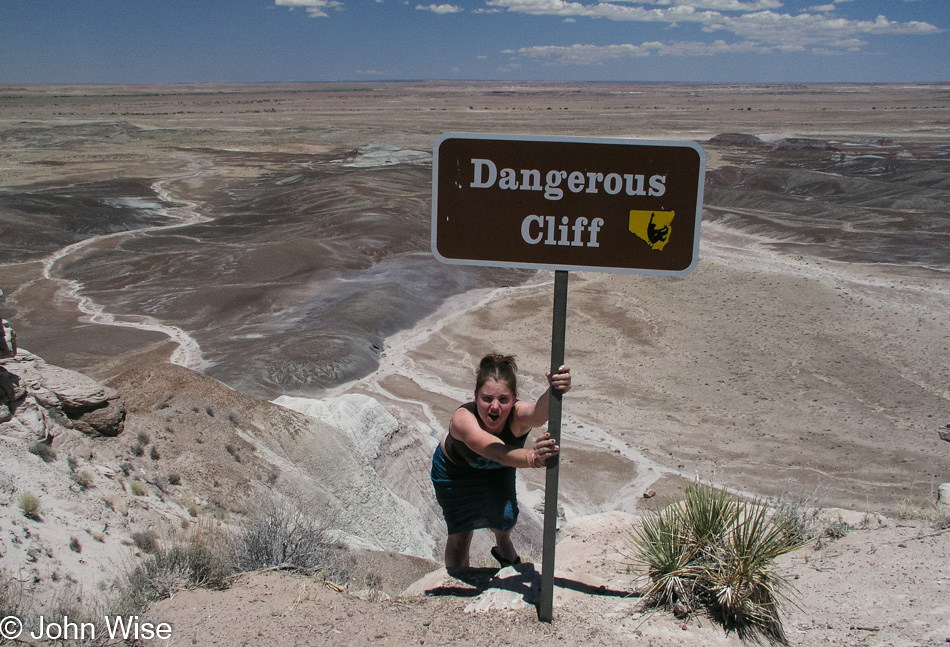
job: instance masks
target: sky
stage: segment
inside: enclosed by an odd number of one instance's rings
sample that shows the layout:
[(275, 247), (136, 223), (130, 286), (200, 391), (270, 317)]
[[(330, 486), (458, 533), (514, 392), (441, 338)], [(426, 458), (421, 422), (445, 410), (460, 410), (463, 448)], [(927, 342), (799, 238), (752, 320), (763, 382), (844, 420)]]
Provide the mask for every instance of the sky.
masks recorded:
[(456, 0), (444, 3), (413, 0), (0, 0), (0, 84), (111, 83), (291, 82), (385, 80), (636, 81), (651, 82), (945, 82), (950, 80), (950, 0)]

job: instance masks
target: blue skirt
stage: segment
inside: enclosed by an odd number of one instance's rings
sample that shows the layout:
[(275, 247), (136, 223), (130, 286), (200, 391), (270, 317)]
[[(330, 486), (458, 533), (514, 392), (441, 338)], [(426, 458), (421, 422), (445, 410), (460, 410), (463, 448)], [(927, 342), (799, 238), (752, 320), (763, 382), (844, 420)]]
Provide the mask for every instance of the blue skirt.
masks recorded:
[(501, 466), (493, 469), (461, 468), (447, 461), (438, 445), (432, 457), (431, 479), (447, 525), (448, 534), (452, 534), (486, 528), (504, 531), (509, 530), (516, 524), (519, 512), (516, 496), (516, 468)]

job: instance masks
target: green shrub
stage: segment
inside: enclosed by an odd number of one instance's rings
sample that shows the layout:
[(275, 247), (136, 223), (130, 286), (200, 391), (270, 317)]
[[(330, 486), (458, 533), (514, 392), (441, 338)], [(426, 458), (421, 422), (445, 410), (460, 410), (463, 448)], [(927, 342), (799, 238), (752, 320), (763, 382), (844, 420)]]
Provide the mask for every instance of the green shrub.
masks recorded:
[(729, 631), (736, 631), (742, 639), (764, 639), (784, 645), (787, 641), (780, 615), (780, 604), (787, 601), (792, 586), (774, 570), (774, 559), (803, 545), (804, 539), (800, 531), (759, 501), (744, 503), (729, 497), (726, 492), (698, 483), (686, 487), (685, 498), (647, 516), (630, 538), (635, 560), (646, 567), (651, 582), (644, 593), (644, 605), (649, 606), (677, 606), (691, 612), (703, 607)]
[(132, 481), (130, 484), (130, 489), (131, 493), (135, 496), (142, 496), (146, 495), (146, 490), (144, 486), (138, 481)]
[(40, 501), (34, 494), (27, 492), (21, 495), (19, 499), (19, 506), (24, 516), (35, 521), (40, 521)]

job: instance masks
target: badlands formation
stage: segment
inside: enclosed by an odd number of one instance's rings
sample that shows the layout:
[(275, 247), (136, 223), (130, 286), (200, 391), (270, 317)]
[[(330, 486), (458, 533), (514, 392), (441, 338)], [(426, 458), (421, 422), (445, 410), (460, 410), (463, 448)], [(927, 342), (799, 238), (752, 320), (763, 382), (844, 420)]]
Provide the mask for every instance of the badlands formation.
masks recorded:
[[(276, 573), (243, 577), (227, 593), (188, 592), (155, 608), (195, 645), (292, 640), (298, 644), (361, 641), (484, 644), (486, 637), (548, 644), (594, 640), (607, 644), (736, 644), (705, 619), (639, 615), (624, 537), (638, 515), (697, 478), (752, 496), (805, 500), (855, 530), (794, 553), (784, 564), (803, 596), (786, 620), (793, 644), (921, 644), (949, 640), (950, 535), (936, 527), (938, 487), (949, 480), (950, 367), (947, 140), (947, 86), (462, 85), (429, 83), (364, 85), (0, 88), (0, 315), (17, 329), (20, 354), (2, 362), (7, 373), (23, 375), (12, 401), (53, 402), (46, 372), (79, 371), (74, 380), (126, 413), (120, 433), (91, 433), (64, 411), (30, 439), (2, 422), (2, 568), (48, 591), (107, 581), (134, 555), (132, 536), (148, 531), (169, 539), (200, 518), (236, 523), (262, 492), (278, 491), (328, 515), (357, 559), (351, 591), (370, 581), (393, 597), (413, 584), (428, 595), (374, 602), (328, 591), (310, 581)], [(525, 397), (538, 397), (550, 350), (551, 274), (441, 266), (428, 254), (431, 143), (446, 130), (690, 140), (706, 149), (707, 169), (700, 262), (694, 274), (678, 279), (571, 273), (566, 351), (577, 385), (566, 400), (561, 470), (558, 623), (542, 627), (519, 600), (533, 602), (530, 575), (507, 574), (520, 594), (504, 596), (505, 583), (443, 581), (437, 567), (444, 530), (428, 481), (428, 458), (456, 404), (470, 397), (473, 365), (489, 349), (518, 355)], [(519, 543), (525, 555), (539, 559), (542, 471), (521, 475)], [(24, 520), (15, 501), (26, 490), (40, 495), (43, 521)], [(28, 449), (44, 437), (59, 457), (48, 464)], [(474, 553), (487, 558), (488, 537), (478, 537)]]

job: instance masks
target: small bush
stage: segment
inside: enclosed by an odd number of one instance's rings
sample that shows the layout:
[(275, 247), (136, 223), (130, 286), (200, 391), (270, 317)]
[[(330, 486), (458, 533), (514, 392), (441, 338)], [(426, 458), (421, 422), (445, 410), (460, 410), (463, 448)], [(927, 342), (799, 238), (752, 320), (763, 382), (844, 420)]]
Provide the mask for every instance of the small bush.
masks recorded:
[(83, 491), (91, 487), (93, 483), (93, 476), (88, 471), (84, 470), (80, 472), (73, 472), (70, 476), (71, 480)]
[(180, 590), (198, 587), (219, 590), (226, 588), (228, 575), (234, 571), (227, 548), (228, 544), (225, 534), (212, 522), (200, 520), (190, 532), (180, 537), (168, 548), (159, 548), (138, 566), (130, 571), (121, 587), (127, 600), (128, 606), (136, 612), (151, 603), (169, 597)]
[(175, 473), (169, 473), (167, 476), (168, 483), (175, 486), (180, 485), (181, 481), (179, 474)]
[(803, 542), (816, 538), (823, 534), (821, 530), (821, 508), (813, 505), (811, 498), (794, 497), (785, 495), (768, 503), (774, 510), (775, 521), (787, 527), (789, 532), (798, 537)]
[(71, 537), (69, 543), (69, 547), (72, 551), (77, 553), (81, 553), (82, 549), (81, 543), (80, 543), (79, 539), (75, 537)]
[(50, 463), (56, 460), (57, 456), (56, 452), (52, 448), (49, 444), (43, 441), (38, 441), (29, 447), (29, 452), (39, 457), (46, 463)]
[(34, 495), (32, 493), (26, 492), (19, 497), (19, 506), (22, 513), (25, 517), (36, 521), (40, 521), (40, 500)]
[(138, 443), (133, 446), (130, 449), (132, 453), (135, 457), (140, 457), (144, 455), (144, 445)]
[(150, 457), (153, 461), (159, 460), (160, 456), (160, 455), (156, 447), (154, 445), (151, 447), (150, 454), (149, 453)]
[(132, 481), (130, 484), (130, 489), (131, 493), (135, 496), (142, 496), (146, 495), (146, 490), (143, 484), (138, 481)]
[(244, 571), (277, 566), (291, 566), (308, 572), (326, 571), (337, 577), (342, 569), (339, 550), (330, 536), (328, 524), (306, 513), (301, 506), (289, 501), (268, 497), (260, 503), (257, 513), (246, 521), (235, 538), (234, 547), (234, 563), (239, 570)]
[(197, 587), (218, 590), (226, 589), (227, 577), (231, 571), (231, 565), (206, 545), (187, 543), (166, 549), (159, 549), (125, 576), (122, 586), (127, 608), (134, 610), (143, 610), (150, 604), (170, 597), (178, 591)]
[(119, 468), (125, 476), (129, 476), (134, 469), (134, 465), (130, 462), (126, 461), (119, 464)]
[(823, 537), (830, 539), (840, 539), (847, 535), (850, 531), (854, 529), (851, 525), (839, 519), (840, 520), (833, 520), (828, 523), (823, 532)]
[(158, 538), (157, 534), (151, 530), (147, 530), (147, 531), (132, 533), (131, 538), (136, 547), (143, 552), (150, 554), (157, 553), (159, 549)]
[(151, 440), (150, 436), (144, 431), (140, 431), (137, 435), (137, 440), (139, 445), (145, 446), (149, 444)]
[(737, 632), (742, 639), (758, 640), (763, 637), (775, 643), (788, 644), (779, 612), (780, 603), (787, 601), (791, 585), (773, 570), (774, 559), (804, 545), (801, 531), (776, 515), (761, 502), (742, 503), (727, 496), (726, 492), (697, 483), (686, 488), (685, 498), (645, 518), (640, 528), (631, 534), (630, 541), (637, 561), (645, 566), (651, 582), (644, 593), (644, 605), (684, 608), (687, 614), (702, 606), (728, 630)]
[(24, 600), (25, 596), (22, 584), (11, 576), (4, 570), (0, 569), (0, 617), (5, 618), (9, 616), (24, 617)]

